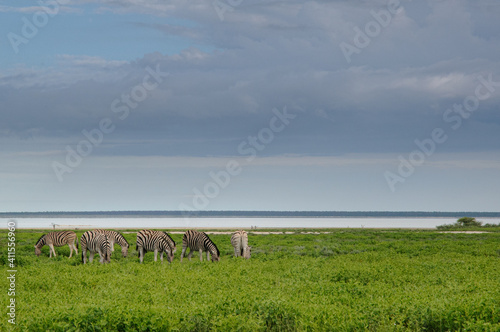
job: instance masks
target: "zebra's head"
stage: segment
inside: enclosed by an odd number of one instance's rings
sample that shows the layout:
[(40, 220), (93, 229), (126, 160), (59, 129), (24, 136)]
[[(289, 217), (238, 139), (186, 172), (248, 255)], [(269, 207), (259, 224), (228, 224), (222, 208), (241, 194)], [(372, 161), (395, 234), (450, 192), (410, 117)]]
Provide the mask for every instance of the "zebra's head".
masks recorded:
[(220, 253), (217, 247), (216, 246), (214, 251), (211, 251), (211, 261), (214, 262), (219, 262), (220, 260)]
[(174, 258), (174, 254), (172, 250), (168, 249), (166, 250), (165, 251), (168, 263), (172, 263)]
[(107, 252), (103, 253), (104, 254), (103, 263), (110, 263), (111, 254), (110, 251), (105, 251)]
[(38, 239), (34, 247), (35, 247), (35, 254), (39, 257), (41, 253), (41, 249), (45, 244), (45, 238), (46, 234), (44, 234)]
[(248, 246), (249, 247), (246, 247), (244, 251), (243, 256), (246, 259), (250, 259), (251, 257), (251, 251), (252, 247)]
[(122, 246), (121, 252), (123, 257), (127, 257), (128, 251), (129, 246), (127, 245), (123, 245), (125, 246)]
[(41, 249), (35, 245), (34, 247), (35, 249), (35, 253), (37, 256), (38, 257), (39, 257), (41, 253)]

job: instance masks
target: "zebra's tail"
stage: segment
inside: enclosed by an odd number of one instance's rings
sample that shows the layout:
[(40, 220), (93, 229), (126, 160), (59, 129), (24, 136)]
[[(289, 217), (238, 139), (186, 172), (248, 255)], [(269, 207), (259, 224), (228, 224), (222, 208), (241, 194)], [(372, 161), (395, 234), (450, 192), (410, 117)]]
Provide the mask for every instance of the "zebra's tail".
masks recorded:
[(79, 249), (78, 237), (77, 239), (76, 237), (76, 248)]

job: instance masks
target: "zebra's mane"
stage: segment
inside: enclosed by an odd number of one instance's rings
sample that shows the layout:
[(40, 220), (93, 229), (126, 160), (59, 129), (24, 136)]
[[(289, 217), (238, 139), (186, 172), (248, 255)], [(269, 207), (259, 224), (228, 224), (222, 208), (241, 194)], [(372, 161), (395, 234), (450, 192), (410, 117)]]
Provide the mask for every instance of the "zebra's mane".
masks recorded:
[(122, 240), (126, 242), (125, 243), (128, 245), (126, 246), (130, 246), (128, 242), (122, 234), (118, 232), (116, 232), (118, 237)]
[(37, 241), (35, 245), (36, 246), (38, 246), (42, 240), (46, 235), (47, 234), (43, 234)]
[(176, 243), (175, 242), (167, 232), (163, 232), (173, 243), (175, 247), (176, 245)]

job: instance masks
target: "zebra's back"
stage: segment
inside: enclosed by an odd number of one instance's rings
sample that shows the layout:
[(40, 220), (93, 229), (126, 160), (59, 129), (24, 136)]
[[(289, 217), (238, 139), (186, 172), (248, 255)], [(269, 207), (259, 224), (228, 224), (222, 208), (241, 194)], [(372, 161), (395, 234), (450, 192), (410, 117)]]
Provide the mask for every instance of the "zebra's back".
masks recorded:
[(95, 229), (94, 232), (97, 232), (102, 233), (108, 236), (109, 240), (114, 242), (123, 247), (124, 246), (129, 246), (128, 242), (124, 237), (123, 235), (116, 231), (110, 230), (99, 229)]
[(47, 244), (47, 245), (51, 244), (55, 246), (62, 246), (67, 244), (74, 243), (74, 242), (76, 238), (76, 233), (72, 231), (58, 231), (54, 232), (50, 232), (42, 236), (37, 242), (37, 246), (43, 242), (43, 244)]
[(114, 245), (115, 243), (121, 246), (121, 250), (123, 258), (124, 257), (126, 257), (128, 253), (129, 244), (128, 242), (123, 235), (116, 231), (110, 230), (99, 229), (95, 229), (94, 232), (98, 232), (107, 235), (110, 242), (111, 247), (111, 251), (114, 251)]

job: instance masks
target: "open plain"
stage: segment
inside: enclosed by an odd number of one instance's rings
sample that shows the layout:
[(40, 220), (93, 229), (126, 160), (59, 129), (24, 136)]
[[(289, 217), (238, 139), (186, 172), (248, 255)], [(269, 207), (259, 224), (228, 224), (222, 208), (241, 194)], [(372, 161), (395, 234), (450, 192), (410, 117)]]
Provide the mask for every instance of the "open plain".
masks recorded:
[[(43, 247), (41, 257), (35, 257), (33, 245), (46, 230), (16, 230), (16, 330), (23, 331), (364, 331), (500, 331), (500, 232), (496, 229), (486, 233), (442, 233), (434, 230), (308, 229), (269, 230), (269, 234), (249, 233), (249, 244), (253, 247), (250, 261), (234, 257), (229, 234), (209, 234), (221, 252), (221, 262), (201, 262), (195, 253), (193, 260), (180, 263), (181, 232), (171, 232), (178, 248), (173, 264), (154, 262), (152, 253), (146, 254), (144, 264), (139, 264), (135, 246), (135, 229), (122, 232), (130, 244), (128, 258), (121, 257), (118, 245), (109, 264), (82, 264), (80, 254), (69, 259), (69, 247), (56, 247), (57, 257), (48, 258), (48, 247)], [(0, 239), (0, 264), (8, 270), (6, 233)], [(9, 300), (7, 293), (9, 280), (3, 276), (0, 283), (4, 307)], [(0, 331), (12, 330), (5, 313), (0, 323)], [(76, 231), (79, 238), (83, 231)]]

